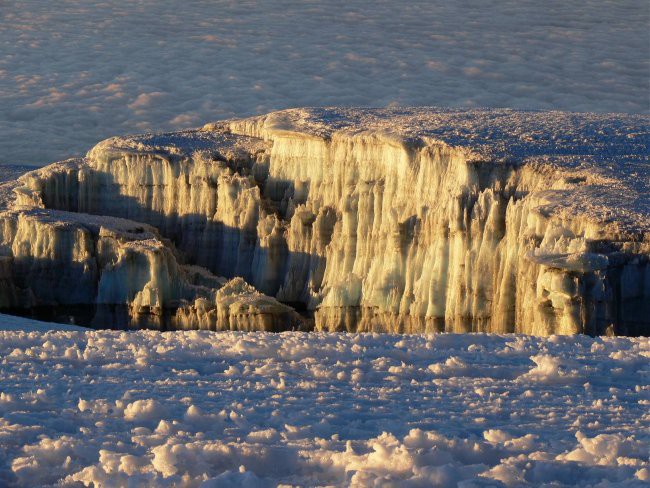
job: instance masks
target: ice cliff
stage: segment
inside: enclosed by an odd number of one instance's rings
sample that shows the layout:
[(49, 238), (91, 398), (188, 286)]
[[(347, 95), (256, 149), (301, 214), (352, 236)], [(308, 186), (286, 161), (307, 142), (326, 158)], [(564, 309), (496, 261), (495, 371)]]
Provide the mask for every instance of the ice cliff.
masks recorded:
[(228, 281), (213, 275), (203, 268), (179, 264), (172, 245), (160, 236), (154, 227), (122, 219), (34, 208), (19, 208), (0, 212), (0, 308), (24, 308), (48, 305), (98, 305), (94, 322), (99, 325), (111, 319), (111, 305), (126, 305), (135, 325), (140, 321), (161, 326), (163, 313), (174, 311), (164, 325), (178, 328), (202, 328), (214, 330), (265, 330), (272, 331), (301, 327), (301, 318), (288, 307), (258, 293), (239, 277)]
[[(227, 278), (241, 277), (239, 285), (267, 300), (270, 307), (285, 314), (272, 328), (287, 327), (293, 320), (276, 300), (313, 311), (316, 329), (405, 332), (452, 331), (518, 332), (542, 335), (580, 333), (648, 334), (650, 330), (650, 201), (649, 124), (646, 116), (608, 115), (492, 110), (415, 109), (296, 109), (245, 119), (212, 123), (199, 130), (107, 139), (96, 146), (83, 158), (61, 162), (27, 174), (10, 187), (14, 194), (2, 219), (5, 254), (15, 263), (4, 267), (5, 301), (16, 295), (17, 276), (33, 284), (31, 292), (41, 300), (87, 299), (121, 301), (145, 308), (183, 299), (195, 305), (178, 307), (178, 315), (187, 326), (203, 327), (203, 300), (219, 309), (217, 298), (197, 292), (181, 269), (190, 263)], [(74, 223), (82, 213), (127, 219), (158, 239), (170, 257), (164, 273), (141, 238), (108, 245), (110, 267), (85, 262), (103, 263), (102, 232), (65, 231), (65, 258), (75, 266), (61, 265), (57, 280), (79, 273), (84, 277), (60, 297), (50, 297), (48, 272), (33, 272), (39, 261), (56, 259), (43, 250), (25, 245), (26, 221), (45, 220), (53, 208)], [(112, 257), (135, 246), (144, 270), (132, 270)], [(131, 274), (147, 276), (130, 287)]]

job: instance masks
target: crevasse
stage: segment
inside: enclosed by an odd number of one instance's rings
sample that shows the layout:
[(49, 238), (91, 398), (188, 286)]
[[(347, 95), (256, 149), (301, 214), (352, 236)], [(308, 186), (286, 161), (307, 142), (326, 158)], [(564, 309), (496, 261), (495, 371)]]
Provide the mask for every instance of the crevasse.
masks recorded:
[[(517, 332), (541, 335), (583, 333), (647, 334), (650, 323), (650, 240), (643, 198), (619, 201), (612, 207), (610, 196), (620, 190), (639, 191), (626, 177), (627, 166), (606, 171), (608, 162), (597, 158), (602, 153), (619, 163), (639, 149), (627, 140), (640, 121), (627, 119), (607, 146), (596, 129), (612, 124), (606, 117), (569, 120), (562, 114), (512, 112), (356, 111), (314, 109), (286, 111), (249, 119), (212, 124), (199, 131), (108, 139), (91, 150), (85, 158), (56, 164), (22, 177), (14, 204), (125, 218), (151, 225), (176, 245), (182, 262), (196, 264), (226, 278), (240, 277), (263, 293), (313, 311), (316, 329), (399, 332), (468, 331)], [(189, 313), (185, 325), (206, 328)]]

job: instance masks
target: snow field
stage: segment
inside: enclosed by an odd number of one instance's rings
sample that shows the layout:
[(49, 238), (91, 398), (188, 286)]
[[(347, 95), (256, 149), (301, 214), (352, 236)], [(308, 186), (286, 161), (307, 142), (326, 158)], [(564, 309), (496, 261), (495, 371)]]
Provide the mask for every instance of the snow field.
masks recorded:
[(535, 337), (510, 335), (459, 335), (403, 336), (374, 334), (262, 333), (71, 331), (0, 331), (0, 485), (33, 486), (78, 482), (100, 486), (276, 486), (280, 484), (310, 486), (539, 486), (543, 485), (638, 486), (650, 480), (648, 419), (650, 339), (644, 338)]

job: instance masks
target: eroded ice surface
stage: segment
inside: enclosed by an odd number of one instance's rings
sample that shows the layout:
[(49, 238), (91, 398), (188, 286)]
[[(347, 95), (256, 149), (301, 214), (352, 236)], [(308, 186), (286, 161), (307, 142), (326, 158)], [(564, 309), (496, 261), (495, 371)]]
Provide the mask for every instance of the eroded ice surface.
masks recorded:
[(123, 311), (133, 326), (144, 325), (162, 328), (200, 328), (216, 330), (286, 330), (300, 327), (301, 319), (292, 309), (258, 292), (240, 278), (229, 280), (215, 276), (203, 268), (180, 264), (176, 250), (151, 226), (119, 218), (36, 208), (17, 208), (0, 212), (0, 308), (30, 310), (34, 307), (87, 305), (97, 307), (91, 320), (91, 325), (102, 328), (111, 328), (114, 317), (110, 306), (120, 305), (129, 309)]
[(428, 108), (378, 109), (291, 109), (253, 118), (218, 122), (193, 131), (112, 138), (97, 144), (85, 157), (57, 163), (26, 175), (14, 184), (14, 205), (116, 216), (153, 225), (181, 251), (184, 260), (227, 278), (240, 277), (261, 292), (314, 311), (316, 329), (328, 330), (525, 332), (538, 335), (584, 333), (647, 334), (650, 314), (650, 217), (649, 124), (647, 116), (501, 110), (455, 110)]
[[(274, 487), (281, 483), (303, 486), (454, 486), (467, 479), (465, 486), (642, 486), (650, 481), (648, 418), (650, 341), (646, 338), (535, 337), (511, 335), (416, 335), (289, 333), (278, 334), (195, 331), (171, 332), (51, 331), (27, 327), (27, 331), (0, 331), (0, 483), (4, 486), (42, 486), (77, 481), (87, 486), (225, 486)], [(11, 327), (11, 318), (0, 316), (0, 328)]]

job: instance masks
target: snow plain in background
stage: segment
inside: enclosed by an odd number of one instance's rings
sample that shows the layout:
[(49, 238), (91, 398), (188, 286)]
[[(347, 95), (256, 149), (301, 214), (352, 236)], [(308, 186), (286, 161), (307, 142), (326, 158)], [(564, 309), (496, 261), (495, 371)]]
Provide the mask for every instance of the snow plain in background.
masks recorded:
[[(413, 336), (371, 334), (160, 332), (152, 331), (43, 331), (41, 324), (21, 324), (25, 331), (0, 331), (0, 486), (45, 486), (62, 481), (109, 486), (277, 487), (278, 482), (304, 486), (479, 486), (642, 486), (650, 480), (648, 414), (650, 341), (646, 338), (548, 337), (446, 334)], [(0, 330), (12, 319), (0, 316)]]
[(337, 105), (436, 105), (456, 107), (478, 106), (648, 113), (650, 62), (650, 9), (644, 0), (538, 2), (529, 0), (436, 2), (420, 0), (406, 2), (357, 0), (335, 1), (177, 1), (143, 0), (136, 2), (64, 0), (53, 2), (29, 1), (0, 1), (0, 164), (42, 164), (83, 153), (97, 141), (116, 134), (177, 129), (232, 116), (244, 116), (287, 107)]

